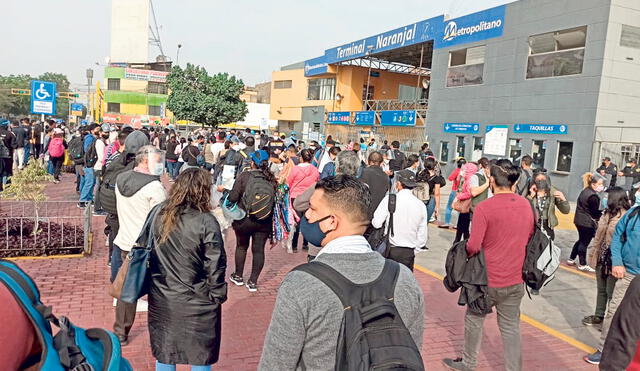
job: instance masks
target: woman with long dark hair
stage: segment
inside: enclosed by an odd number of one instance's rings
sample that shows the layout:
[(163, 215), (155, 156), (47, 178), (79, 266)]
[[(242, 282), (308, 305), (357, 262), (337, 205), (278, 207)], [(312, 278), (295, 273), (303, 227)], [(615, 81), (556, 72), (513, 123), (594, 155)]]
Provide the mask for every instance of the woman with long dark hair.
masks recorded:
[[(461, 169), (461, 179), (456, 197), (460, 201), (465, 201), (472, 198), (471, 189), (471, 179), (478, 170), (478, 165), (472, 162), (470, 163), (466, 163)], [(454, 244), (464, 239), (468, 239), (470, 234), (471, 213), (468, 211), (466, 212), (460, 212), (459, 215), (456, 228), (456, 235), (454, 240)]]
[(227, 300), (227, 285), (225, 281), (226, 256), (219, 224), (211, 212), (210, 199), (212, 183), (211, 175), (203, 169), (195, 168), (186, 170), (178, 176), (165, 203), (153, 223), (156, 238), (150, 261), (151, 279), (149, 293), (148, 324), (152, 353), (157, 360), (156, 371), (174, 371), (177, 364), (190, 364), (193, 370), (202, 371), (211, 369), (211, 365), (218, 361), (221, 339), (221, 304)]
[(583, 177), (584, 188), (578, 198), (574, 220), (578, 233), (579, 237), (573, 247), (567, 264), (572, 266), (576, 265), (576, 259), (579, 258), (579, 262), (578, 269), (583, 271), (592, 272), (596, 271), (588, 265), (586, 261), (586, 255), (588, 247), (596, 232), (599, 219), (602, 213), (600, 209), (601, 200), (600, 195), (604, 190), (604, 177), (595, 174), (585, 173)]
[(588, 326), (597, 325), (602, 323), (606, 312), (607, 305), (613, 294), (615, 283), (617, 279), (611, 275), (611, 264), (609, 248), (618, 222), (630, 208), (631, 205), (626, 191), (620, 187), (613, 187), (607, 190), (608, 196), (607, 207), (598, 222), (598, 227), (593, 242), (593, 252), (589, 259), (590, 265), (596, 267), (597, 296), (595, 314), (587, 317), (583, 318), (582, 323)]
[[(230, 279), (233, 283), (239, 286), (246, 285), (250, 292), (256, 292), (258, 288), (258, 278), (264, 265), (264, 248), (272, 230), (272, 217), (275, 199), (275, 191), (277, 182), (273, 174), (269, 169), (268, 161), (269, 157), (268, 153), (262, 149), (251, 154), (251, 170), (242, 172), (237, 178), (227, 200), (238, 205), (248, 213), (243, 219), (234, 221), (232, 226), (236, 234), (235, 271), (231, 274)], [(250, 242), (252, 254), (252, 267), (249, 281), (244, 282), (243, 273), (247, 252)]]

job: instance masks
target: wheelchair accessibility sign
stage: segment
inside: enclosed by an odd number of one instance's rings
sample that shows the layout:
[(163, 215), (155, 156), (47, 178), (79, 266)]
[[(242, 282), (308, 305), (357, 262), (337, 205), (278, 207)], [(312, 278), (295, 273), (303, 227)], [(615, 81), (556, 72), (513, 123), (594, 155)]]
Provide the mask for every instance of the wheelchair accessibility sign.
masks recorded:
[(56, 111), (56, 83), (54, 82), (31, 80), (31, 113), (38, 114), (55, 115)]

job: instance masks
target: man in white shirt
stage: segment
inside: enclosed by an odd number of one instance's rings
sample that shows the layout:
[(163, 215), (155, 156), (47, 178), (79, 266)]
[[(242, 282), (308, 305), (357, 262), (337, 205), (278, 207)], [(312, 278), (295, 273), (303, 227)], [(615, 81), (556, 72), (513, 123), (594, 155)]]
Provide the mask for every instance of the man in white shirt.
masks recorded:
[(95, 199), (95, 206), (94, 215), (101, 216), (106, 216), (106, 212), (104, 211), (100, 202), (100, 196), (99, 192), (102, 181), (102, 177), (105, 158), (106, 141), (109, 139), (110, 133), (111, 128), (106, 124), (102, 124), (102, 131), (99, 136), (96, 137), (95, 142), (95, 148), (97, 156), (97, 161), (93, 167), (96, 183), (94, 201)]
[[(387, 257), (407, 266), (413, 271), (415, 251), (425, 248), (428, 240), (427, 229), (428, 222), (425, 204), (412, 194), (411, 190), (417, 186), (415, 174), (410, 170), (406, 169), (396, 172), (395, 176), (396, 180), (395, 185), (396, 191), (395, 196), (396, 200), (395, 211), (393, 215), (393, 221), (389, 238)], [(389, 194), (382, 199), (374, 214), (372, 224), (374, 228), (380, 228), (389, 225), (390, 216), (389, 209)]]
[[(114, 254), (119, 251), (123, 262), (134, 245), (141, 231), (147, 216), (152, 208), (166, 199), (165, 190), (160, 181), (160, 176), (164, 170), (164, 152), (151, 145), (146, 145), (138, 150), (136, 154), (136, 165), (133, 170), (126, 171), (117, 176), (116, 187), (117, 212), (120, 226), (117, 235), (114, 240)], [(114, 325), (114, 331), (121, 343), (126, 346), (129, 332), (135, 319), (136, 309), (136, 303), (130, 304), (118, 300), (116, 308), (116, 319)]]

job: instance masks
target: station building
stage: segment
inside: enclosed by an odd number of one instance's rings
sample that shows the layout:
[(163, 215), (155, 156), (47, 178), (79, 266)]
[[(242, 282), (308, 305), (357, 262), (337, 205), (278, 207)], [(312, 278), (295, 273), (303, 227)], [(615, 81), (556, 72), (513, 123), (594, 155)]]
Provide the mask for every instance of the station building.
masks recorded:
[(280, 131), (296, 130), (306, 138), (322, 138), (329, 135), (344, 142), (362, 137), (401, 141), (403, 150), (416, 151), (426, 141), (447, 171), (452, 171), (456, 157), (463, 156), (468, 159), (508, 157), (517, 163), (525, 153), (534, 157), (534, 167), (547, 169), (555, 185), (574, 199), (582, 188), (581, 175), (599, 165), (601, 158), (608, 156), (622, 168), (629, 158), (640, 158), (640, 2), (633, 0), (521, 0), (454, 19), (438, 16), (325, 50), (319, 57), (283, 67), (272, 74), (270, 119), (277, 120)]

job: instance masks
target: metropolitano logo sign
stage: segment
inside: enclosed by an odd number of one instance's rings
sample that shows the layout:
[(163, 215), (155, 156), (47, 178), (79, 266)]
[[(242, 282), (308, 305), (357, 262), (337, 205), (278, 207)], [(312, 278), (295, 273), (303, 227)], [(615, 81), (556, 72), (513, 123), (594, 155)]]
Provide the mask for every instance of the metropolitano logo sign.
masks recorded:
[(479, 41), (495, 37), (502, 36), (504, 23), (505, 5), (490, 9), (451, 20), (442, 22), (440, 37), (436, 38), (434, 47), (439, 48), (451, 46), (465, 43)]

